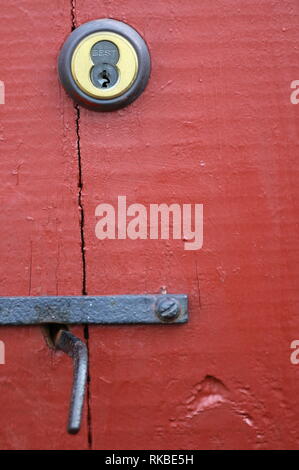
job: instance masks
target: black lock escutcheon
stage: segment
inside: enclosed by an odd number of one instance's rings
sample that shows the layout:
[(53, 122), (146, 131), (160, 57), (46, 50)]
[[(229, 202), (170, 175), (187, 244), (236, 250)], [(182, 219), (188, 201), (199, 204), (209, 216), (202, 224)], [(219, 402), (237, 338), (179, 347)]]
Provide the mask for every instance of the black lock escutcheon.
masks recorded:
[(79, 104), (98, 111), (112, 111), (126, 106), (132, 102), (144, 91), (150, 76), (151, 64), (149, 50), (144, 40), (135, 29), (125, 23), (112, 19), (99, 19), (85, 23), (73, 31), (64, 44), (59, 55), (58, 64), (59, 76), (62, 84), (69, 95)]

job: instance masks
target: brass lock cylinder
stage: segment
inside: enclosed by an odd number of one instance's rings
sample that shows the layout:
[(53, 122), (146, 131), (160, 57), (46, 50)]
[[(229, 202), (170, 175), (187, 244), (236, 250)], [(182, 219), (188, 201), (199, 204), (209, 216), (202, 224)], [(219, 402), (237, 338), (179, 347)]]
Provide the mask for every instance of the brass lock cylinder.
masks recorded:
[(131, 103), (142, 93), (146, 86), (150, 75), (151, 68), (149, 51), (145, 42), (138, 32), (130, 26), (120, 21), (109, 19), (100, 19), (85, 23), (73, 31), (64, 44), (61, 50), (58, 61), (58, 69), (61, 82), (68, 94), (78, 103), (86, 107), (100, 111), (109, 111), (121, 108)]

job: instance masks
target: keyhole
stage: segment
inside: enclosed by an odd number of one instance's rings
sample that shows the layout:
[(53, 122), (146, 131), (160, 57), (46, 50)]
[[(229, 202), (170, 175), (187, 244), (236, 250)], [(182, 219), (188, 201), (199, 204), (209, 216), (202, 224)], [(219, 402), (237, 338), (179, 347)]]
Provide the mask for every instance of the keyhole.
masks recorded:
[(110, 76), (106, 69), (105, 71), (104, 69), (99, 75), (98, 78), (99, 78), (99, 82), (102, 88), (107, 88), (109, 86), (110, 82)]
[(107, 90), (116, 84), (118, 77), (118, 73), (116, 67), (109, 64), (98, 64), (91, 68), (91, 73), (90, 77), (93, 84), (98, 88), (103, 90)]

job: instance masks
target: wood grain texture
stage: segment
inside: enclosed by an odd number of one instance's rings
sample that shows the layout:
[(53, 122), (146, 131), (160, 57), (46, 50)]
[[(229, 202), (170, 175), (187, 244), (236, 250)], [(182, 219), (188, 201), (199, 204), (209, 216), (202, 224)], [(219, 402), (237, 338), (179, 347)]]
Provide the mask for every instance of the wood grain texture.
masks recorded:
[[(107, 1), (77, 0), (75, 9), (77, 25), (95, 18), (110, 17), (128, 22), (144, 36), (150, 48), (153, 66), (150, 82), (144, 94), (128, 108), (111, 114), (98, 114), (82, 109), (79, 126), (83, 177), (83, 200), (85, 227), (87, 291), (89, 295), (157, 292), (163, 284), (172, 292), (185, 292), (190, 295), (191, 319), (189, 325), (175, 328), (141, 327), (90, 328), (92, 430), (94, 449), (152, 449), (297, 448), (299, 443), (298, 416), (299, 368), (290, 363), (290, 342), (299, 336), (298, 307), (298, 118), (299, 107), (290, 104), (290, 82), (298, 78), (298, 5), (297, 1), (241, 0), (199, 2), (120, 0)], [(127, 195), (128, 203), (204, 203), (204, 248), (197, 252), (185, 252), (182, 241), (117, 240), (100, 241), (95, 238), (95, 206), (103, 202), (115, 205), (118, 195)]]
[[(59, 84), (56, 67), (58, 51), (71, 29), (71, 6), (69, 1), (38, 2), (31, 0), (1, 2), (0, 52), (1, 62), (0, 79), (5, 82), (6, 104), (0, 106), (0, 137), (1, 163), (0, 168), (1, 238), (0, 295), (53, 295), (82, 294), (82, 273), (80, 227), (80, 213), (78, 207), (78, 169), (77, 140), (75, 123), (76, 115)], [(72, 373), (71, 360), (62, 353), (53, 353), (46, 345), (39, 327), (22, 328), (0, 328), (0, 339), (5, 342), (6, 354), (6, 364), (0, 366), (0, 449), (42, 449), (87, 448), (87, 432), (85, 424), (80, 436), (68, 436), (66, 428)], [(81, 326), (76, 333), (82, 334)]]

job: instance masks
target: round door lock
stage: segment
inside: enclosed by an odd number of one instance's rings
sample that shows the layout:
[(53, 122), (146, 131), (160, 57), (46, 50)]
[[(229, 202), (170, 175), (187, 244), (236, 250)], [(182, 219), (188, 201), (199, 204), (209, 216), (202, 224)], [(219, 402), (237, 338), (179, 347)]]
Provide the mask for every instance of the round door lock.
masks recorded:
[(86, 23), (80, 26), (72, 32), (62, 47), (58, 61), (58, 69), (61, 82), (68, 94), (78, 103), (86, 107), (100, 111), (109, 111), (121, 108), (128, 105), (138, 97), (146, 87), (150, 73), (150, 56), (146, 43), (136, 30), (122, 22), (110, 19), (98, 19)]

